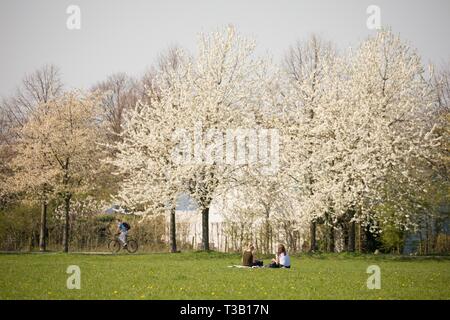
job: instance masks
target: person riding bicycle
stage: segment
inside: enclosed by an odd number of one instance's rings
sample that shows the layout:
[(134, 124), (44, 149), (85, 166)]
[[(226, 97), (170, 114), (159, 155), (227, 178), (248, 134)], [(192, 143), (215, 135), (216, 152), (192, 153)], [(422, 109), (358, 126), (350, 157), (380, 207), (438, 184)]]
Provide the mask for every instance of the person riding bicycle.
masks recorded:
[(127, 246), (127, 237), (128, 231), (130, 228), (129, 224), (127, 222), (121, 221), (123, 220), (119, 218), (118, 220), (117, 218), (118, 226), (118, 231), (119, 239), (122, 243), (123, 244), (123, 248), (126, 248)]

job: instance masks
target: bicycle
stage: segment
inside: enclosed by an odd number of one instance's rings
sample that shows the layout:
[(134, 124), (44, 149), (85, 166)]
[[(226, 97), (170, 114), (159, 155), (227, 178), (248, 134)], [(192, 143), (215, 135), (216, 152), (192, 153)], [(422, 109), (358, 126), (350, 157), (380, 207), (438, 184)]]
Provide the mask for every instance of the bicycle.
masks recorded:
[(128, 251), (130, 253), (135, 253), (138, 249), (138, 245), (137, 241), (131, 238), (127, 238), (127, 246), (122, 246), (122, 242), (119, 240), (114, 238), (109, 241), (108, 245), (108, 249), (113, 253), (115, 253), (119, 252), (122, 247)]

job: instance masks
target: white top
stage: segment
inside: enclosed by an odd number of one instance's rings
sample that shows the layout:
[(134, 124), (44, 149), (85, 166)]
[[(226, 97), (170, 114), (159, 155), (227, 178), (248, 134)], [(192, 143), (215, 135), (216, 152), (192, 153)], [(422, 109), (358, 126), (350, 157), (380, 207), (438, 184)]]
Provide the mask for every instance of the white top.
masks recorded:
[(284, 255), (286, 254), (282, 253), (279, 256), (279, 261), (280, 265), (288, 267), (289, 265), (290, 267), (290, 259), (289, 255)]

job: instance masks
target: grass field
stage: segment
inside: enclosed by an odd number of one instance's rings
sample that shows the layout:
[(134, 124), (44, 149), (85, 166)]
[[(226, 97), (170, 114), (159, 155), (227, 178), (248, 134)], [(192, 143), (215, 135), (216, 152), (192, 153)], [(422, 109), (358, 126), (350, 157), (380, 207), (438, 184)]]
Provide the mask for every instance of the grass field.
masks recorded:
[[(450, 299), (450, 258), (403, 258), (392, 256), (383, 256), (363, 255), (351, 256), (347, 254), (303, 256), (292, 257), (292, 269), (248, 269), (228, 268), (227, 265), (238, 264), (240, 258), (237, 254), (199, 253), (118, 255), (49, 253), (43, 254), (0, 254), (0, 299)], [(81, 272), (81, 289), (67, 290), (66, 281), (69, 276), (66, 272), (68, 265), (79, 265)], [(370, 275), (365, 272), (369, 265), (378, 265), (381, 269), (381, 289), (368, 290), (365, 283)]]

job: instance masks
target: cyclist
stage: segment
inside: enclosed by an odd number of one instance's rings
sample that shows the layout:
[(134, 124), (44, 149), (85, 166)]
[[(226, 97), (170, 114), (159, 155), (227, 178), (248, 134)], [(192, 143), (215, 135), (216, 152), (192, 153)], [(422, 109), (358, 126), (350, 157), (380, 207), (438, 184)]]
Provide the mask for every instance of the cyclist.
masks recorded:
[(128, 231), (130, 228), (129, 224), (127, 222), (123, 222), (122, 219), (118, 218), (117, 220), (118, 224), (118, 231), (119, 239), (122, 243), (123, 244), (123, 248), (126, 248), (127, 246), (127, 237)]

